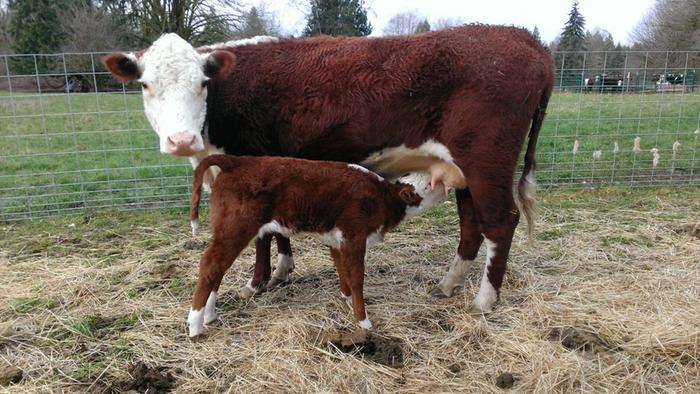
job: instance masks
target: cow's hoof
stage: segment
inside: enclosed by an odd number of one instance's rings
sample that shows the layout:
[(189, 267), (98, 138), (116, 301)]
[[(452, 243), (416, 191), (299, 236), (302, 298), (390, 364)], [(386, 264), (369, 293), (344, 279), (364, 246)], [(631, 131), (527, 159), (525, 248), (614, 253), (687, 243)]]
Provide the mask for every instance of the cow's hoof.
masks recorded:
[(440, 287), (436, 286), (430, 291), (430, 293), (429, 294), (434, 297), (437, 298), (442, 298), (442, 299), (451, 297), (453, 293), (448, 294), (444, 293), (442, 289)]

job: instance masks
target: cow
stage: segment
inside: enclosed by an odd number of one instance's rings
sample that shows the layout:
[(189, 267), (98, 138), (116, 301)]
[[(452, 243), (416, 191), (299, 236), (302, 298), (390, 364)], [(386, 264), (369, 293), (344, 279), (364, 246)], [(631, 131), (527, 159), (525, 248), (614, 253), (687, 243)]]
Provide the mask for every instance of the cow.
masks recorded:
[[(403, 176), (395, 184), (360, 166), (338, 162), (316, 161), (285, 157), (252, 157), (225, 155), (212, 155), (203, 159), (194, 172), (190, 210), (190, 221), (194, 233), (198, 225), (198, 213), (204, 175), (212, 165), (222, 170), (212, 185), (211, 198), (211, 216), (212, 238), (200, 261), (198, 280), (188, 317), (189, 335), (193, 337), (202, 334), (203, 324), (217, 320), (215, 308), (219, 286), (226, 271), (253, 238), (261, 239), (271, 233), (290, 235), (304, 232), (314, 234), (329, 247), (339, 278), (341, 294), (352, 309), (354, 316), (362, 328), (370, 329), (372, 324), (367, 315), (363, 297), (364, 267), (366, 250), (379, 241), (405, 218), (419, 214), (445, 198), (443, 191), (430, 185), (430, 173), (413, 173)], [(270, 268), (261, 265), (258, 260), (256, 270)]]
[[(106, 68), (121, 80), (142, 82), (145, 113), (160, 139), (161, 152), (190, 157), (194, 164), (211, 153), (287, 156), (316, 160), (333, 160), (359, 164), (389, 179), (408, 172), (429, 171), (433, 181), (455, 189), (460, 225), (460, 240), (454, 260), (431, 294), (438, 297), (450, 297), (461, 287), (482, 243), (486, 243), (486, 261), (480, 287), (472, 305), (476, 312), (488, 313), (498, 299), (513, 236), (522, 211), (527, 222), (529, 235), (533, 229), (535, 147), (553, 85), (554, 67), (551, 53), (524, 28), (472, 25), (413, 35), (374, 38), (318, 37), (269, 41), (251, 45), (206, 47), (197, 49), (175, 35), (166, 34), (140, 53), (112, 53), (101, 59)], [(527, 136), (523, 171), (517, 185), (518, 208), (513, 191), (516, 163)]]

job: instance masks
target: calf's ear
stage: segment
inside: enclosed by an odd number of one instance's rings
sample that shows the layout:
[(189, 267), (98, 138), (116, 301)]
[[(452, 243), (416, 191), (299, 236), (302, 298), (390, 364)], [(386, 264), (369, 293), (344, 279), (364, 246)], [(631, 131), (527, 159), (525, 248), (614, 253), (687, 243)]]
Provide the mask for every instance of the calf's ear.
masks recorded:
[(212, 52), (207, 56), (204, 68), (204, 74), (208, 77), (215, 80), (224, 80), (228, 78), (234, 68), (235, 62), (235, 56), (231, 53), (226, 51), (218, 50)]
[(413, 186), (407, 185), (402, 185), (399, 191), (399, 196), (401, 200), (410, 206), (414, 206), (420, 204), (422, 199), (414, 190)]
[(128, 82), (139, 78), (140, 74), (136, 60), (136, 58), (133, 54), (129, 54), (118, 52), (116, 52), (103, 56), (100, 60), (104, 67), (118, 79), (123, 82)]

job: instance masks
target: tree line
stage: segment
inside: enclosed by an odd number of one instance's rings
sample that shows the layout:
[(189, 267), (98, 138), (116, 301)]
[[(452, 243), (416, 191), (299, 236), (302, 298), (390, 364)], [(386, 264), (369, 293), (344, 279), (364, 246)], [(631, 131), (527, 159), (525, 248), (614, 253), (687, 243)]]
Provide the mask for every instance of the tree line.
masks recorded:
[[(263, 8), (244, 8), (239, 1), (207, 0), (0, 0), (0, 53), (49, 53), (105, 51), (116, 49), (134, 49), (146, 46), (165, 32), (174, 32), (196, 45), (263, 35), (281, 36), (283, 33), (276, 15)], [(700, 0), (658, 0), (638, 25), (632, 35), (633, 45), (624, 45), (615, 41), (610, 33), (602, 29), (586, 30), (584, 17), (579, 10), (578, 0), (575, 0), (560, 35), (552, 43), (546, 43), (555, 54), (558, 66), (563, 69), (613, 69), (642, 67), (641, 62), (657, 64), (661, 61), (653, 55), (640, 59), (627, 56), (630, 51), (665, 50), (677, 51), (700, 50)], [(307, 22), (302, 35), (332, 35), (365, 36), (372, 32), (364, 0), (306, 0)], [(463, 25), (464, 21), (457, 19), (442, 19), (431, 21), (415, 12), (403, 12), (391, 17), (382, 33), (386, 35), (411, 34)], [(535, 25), (531, 33), (539, 38), (539, 30)], [(671, 59), (674, 65), (681, 60)]]

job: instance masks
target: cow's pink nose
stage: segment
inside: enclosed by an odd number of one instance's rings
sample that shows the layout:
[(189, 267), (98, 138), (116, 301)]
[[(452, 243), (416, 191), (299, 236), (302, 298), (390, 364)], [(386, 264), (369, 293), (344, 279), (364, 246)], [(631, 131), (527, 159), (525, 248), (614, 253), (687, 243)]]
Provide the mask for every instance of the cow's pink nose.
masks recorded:
[(179, 132), (168, 136), (167, 141), (167, 147), (168, 153), (180, 156), (188, 156), (194, 154), (196, 151), (195, 147), (196, 143), (196, 137), (194, 134), (186, 132)]

